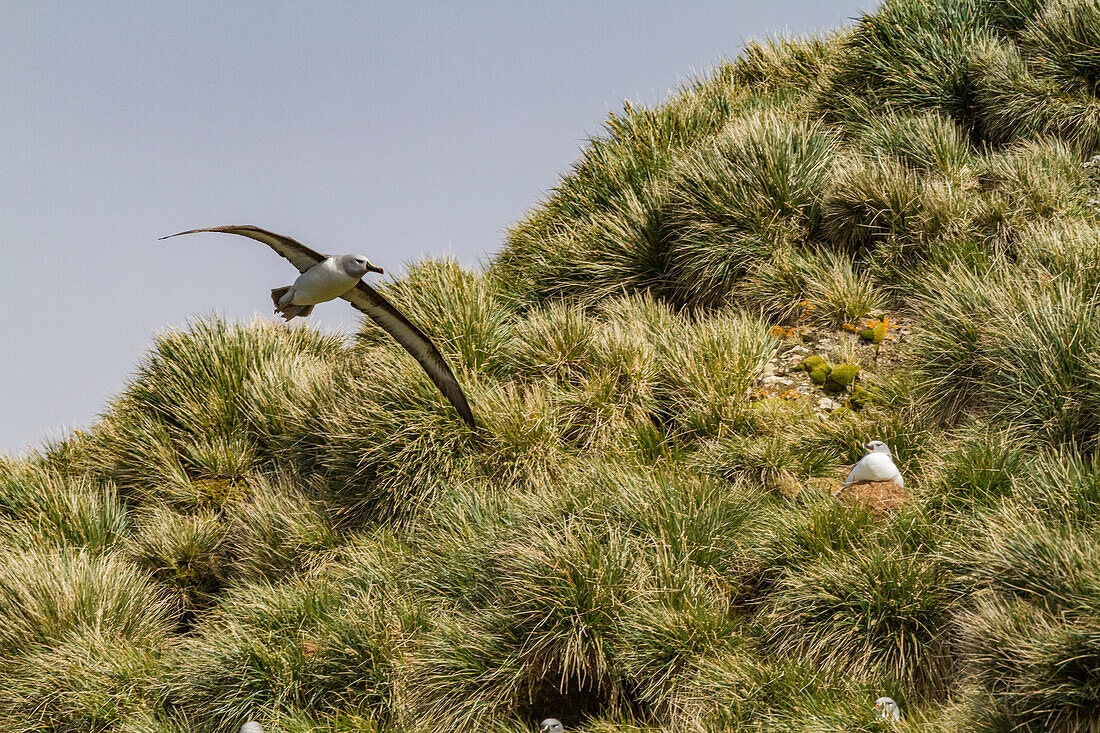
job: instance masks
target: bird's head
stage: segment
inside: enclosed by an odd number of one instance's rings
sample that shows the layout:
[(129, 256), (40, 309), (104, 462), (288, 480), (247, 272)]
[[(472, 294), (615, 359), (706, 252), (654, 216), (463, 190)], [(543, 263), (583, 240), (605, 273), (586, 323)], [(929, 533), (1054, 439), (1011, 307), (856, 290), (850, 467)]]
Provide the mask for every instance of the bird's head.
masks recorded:
[(890, 456), (891, 452), (887, 444), (882, 441), (875, 440), (867, 443), (863, 446), (867, 453), (884, 453)]
[(891, 698), (887, 697), (880, 697), (875, 701), (874, 706), (875, 711), (879, 713), (882, 718), (892, 718), (899, 710), (897, 703)]
[(380, 274), (384, 274), (383, 269), (372, 265), (367, 258), (361, 255), (350, 254), (340, 256), (337, 260), (340, 267), (346, 274), (357, 279), (362, 277), (368, 272), (372, 272)]
[(560, 721), (553, 718), (549, 718), (542, 721), (539, 725), (540, 733), (563, 733), (563, 727)]

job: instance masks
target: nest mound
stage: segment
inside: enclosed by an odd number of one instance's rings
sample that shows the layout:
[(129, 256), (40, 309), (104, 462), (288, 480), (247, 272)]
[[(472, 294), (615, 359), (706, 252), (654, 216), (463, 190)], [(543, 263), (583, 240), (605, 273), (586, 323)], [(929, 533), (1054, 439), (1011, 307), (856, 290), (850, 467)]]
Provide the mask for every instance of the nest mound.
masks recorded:
[(858, 504), (876, 512), (884, 512), (903, 507), (911, 501), (911, 497), (905, 489), (892, 481), (866, 481), (853, 483), (840, 489), (834, 494), (838, 499), (847, 503)]

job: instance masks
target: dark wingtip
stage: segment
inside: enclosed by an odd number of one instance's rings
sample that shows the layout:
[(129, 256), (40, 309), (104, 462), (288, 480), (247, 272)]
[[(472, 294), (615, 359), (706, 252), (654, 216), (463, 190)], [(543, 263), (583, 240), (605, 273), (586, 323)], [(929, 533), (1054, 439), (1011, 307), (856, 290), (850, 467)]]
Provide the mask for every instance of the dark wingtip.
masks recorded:
[(198, 233), (202, 232), (217, 231), (214, 229), (209, 229), (203, 228), (201, 229), (196, 229), (188, 230), (184, 231), (158, 238), (158, 241), (174, 237), (192, 233)]
[(448, 398), (452, 403), (461, 418), (471, 429), (476, 431), (477, 425), (468, 404), (463, 394), (460, 400), (451, 399), (449, 395)]
[(262, 231), (257, 227), (250, 225), (230, 225), (226, 226), (205, 228), (200, 228), (184, 231), (158, 238), (160, 240), (182, 235), (186, 234), (207, 232), (218, 233), (236, 233), (231, 230), (245, 229), (247, 230)]

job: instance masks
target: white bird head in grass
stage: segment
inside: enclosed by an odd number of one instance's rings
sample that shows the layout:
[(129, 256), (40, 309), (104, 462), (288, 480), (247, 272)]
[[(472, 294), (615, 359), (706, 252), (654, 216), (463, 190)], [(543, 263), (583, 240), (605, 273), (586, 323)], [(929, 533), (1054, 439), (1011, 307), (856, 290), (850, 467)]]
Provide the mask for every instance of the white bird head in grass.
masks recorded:
[(898, 705), (892, 698), (883, 696), (877, 699), (873, 705), (880, 718), (893, 721), (900, 721), (900, 710)]
[(553, 718), (549, 718), (542, 721), (539, 725), (540, 733), (563, 733), (564, 729), (560, 721)]
[(241, 726), (240, 733), (264, 733), (264, 730), (260, 723), (252, 720), (249, 720)]
[(882, 441), (875, 440), (862, 445), (867, 454), (876, 453), (884, 453), (889, 456), (892, 456), (889, 446)]

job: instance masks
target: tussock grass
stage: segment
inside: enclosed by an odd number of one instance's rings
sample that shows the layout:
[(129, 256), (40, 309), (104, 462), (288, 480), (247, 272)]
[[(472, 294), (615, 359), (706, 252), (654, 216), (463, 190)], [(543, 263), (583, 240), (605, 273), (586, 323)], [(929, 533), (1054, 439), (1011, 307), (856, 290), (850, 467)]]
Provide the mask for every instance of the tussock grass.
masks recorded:
[(1076, 281), (1084, 292), (1093, 291), (1100, 282), (1100, 227), (1096, 223), (1075, 219), (1057, 219), (1053, 221), (1038, 221), (1022, 231), (1018, 241), (1013, 248), (1020, 266), (1032, 270), (1029, 274), (1032, 279), (1043, 281)]
[(1040, 72), (1056, 78), (1067, 88), (1081, 87), (1094, 96), (1100, 96), (1100, 5), (1090, 0), (1057, 0), (1045, 3), (1041, 11), (1032, 17), (1019, 36), (1020, 45), (1025, 49), (1030, 61)]
[(417, 723), (434, 729), (506, 719), (531, 718), (548, 708), (561, 712), (563, 718), (590, 715), (600, 709), (622, 709), (626, 702), (614, 657), (615, 619), (623, 595), (629, 588), (635, 561), (633, 544), (617, 532), (603, 537), (567, 523), (529, 527), (525, 537), (499, 544), (493, 552), (496, 580), (494, 611), (459, 614), (436, 622), (411, 660), (410, 701)]
[(198, 635), (183, 648), (165, 684), (168, 699), (184, 711), (203, 719), (242, 723), (258, 710), (284, 714), (306, 711), (331, 713), (341, 709), (356, 710), (384, 723), (392, 713), (393, 662), (407, 626), (415, 627), (423, 622), (415, 609), (404, 606), (380, 588), (373, 593), (354, 592), (331, 580), (306, 580), (279, 585), (260, 583), (236, 587), (198, 628)]
[(987, 337), (987, 325), (992, 317), (993, 301), (1004, 280), (1004, 270), (979, 273), (964, 267), (956, 267), (951, 272), (940, 270), (929, 272), (924, 287), (917, 294), (918, 306), (924, 317), (924, 327), (918, 335), (914, 348), (914, 371), (926, 402), (943, 416), (955, 420), (976, 405), (982, 395), (982, 386), (990, 370), (985, 354)]
[(65, 551), (58, 553), (20, 551), (4, 553), (0, 569), (0, 616), (6, 620), (0, 633), (0, 649), (5, 653), (1, 658), (9, 660), (35, 646), (57, 641), (69, 631), (81, 627), (102, 628), (136, 643), (155, 642), (163, 638), (166, 628), (168, 605), (164, 598), (141, 572), (114, 555), (95, 555), (82, 551)]
[[(833, 36), (759, 41), (651, 108), (623, 104), (545, 199), (524, 215), (484, 273), (446, 259), (418, 262), (381, 289), (440, 346), (470, 398), (479, 428), (470, 431), (410, 356), (366, 320), (349, 347), (336, 335), (263, 323), (229, 324), (211, 316), (163, 333), (99, 422), (24, 459), (0, 462), (0, 730), (232, 731), (250, 717), (283, 731), (527, 731), (548, 716), (577, 731), (1074, 731), (1096, 727), (1100, 395), (1097, 115), (1094, 0), (891, 0)], [(867, 405), (824, 413), (814, 396), (766, 394), (804, 352), (861, 364)], [(833, 497), (868, 440), (886, 440), (904, 477), (909, 504), (884, 512)], [(888, 347), (873, 351), (837, 329), (843, 323), (884, 315), (900, 327)], [(896, 726), (877, 718), (871, 705), (882, 694), (899, 701), (907, 720)]]
[(684, 730), (779, 730), (818, 731), (835, 730), (876, 731), (884, 729), (867, 710), (866, 699), (872, 692), (860, 681), (821, 674), (807, 664), (785, 660), (761, 660), (752, 645), (701, 660), (693, 677), (681, 698), (681, 718), (684, 722)]
[(1090, 526), (1096, 521), (1095, 509), (1100, 500), (1100, 469), (1093, 454), (1083, 454), (1077, 450), (1062, 448), (1054, 451), (1048, 450), (1038, 452), (1028, 463), (1027, 469), (1013, 477), (1015, 493), (1026, 498), (1026, 504), (1051, 521), (1073, 526)]
[[(633, 684), (638, 702), (661, 717), (670, 717), (682, 703), (681, 698), (699, 659), (718, 654), (731, 647), (735, 648), (740, 638), (741, 622), (731, 611), (728, 600), (714, 590), (712, 584), (699, 582), (696, 587), (654, 591), (647, 597), (630, 605), (622, 614), (622, 649), (618, 656), (624, 671)], [(679, 575), (672, 566), (667, 569), (670, 575)]]
[(117, 636), (113, 631), (81, 626), (68, 631), (54, 645), (38, 647), (21, 656), (5, 670), (6, 683), (0, 691), (0, 711), (6, 718), (5, 731), (48, 731), (115, 730), (126, 720), (141, 713), (157, 696), (152, 683), (163, 671), (160, 655), (165, 651), (163, 643), (134, 644), (133, 640)]
[(836, 326), (846, 323), (858, 323), (859, 319), (882, 312), (887, 302), (886, 295), (875, 285), (874, 268), (858, 266), (849, 257), (824, 248), (819, 248), (808, 251), (784, 250), (765, 262), (759, 263), (738, 291), (741, 301), (778, 321), (799, 325), (824, 323)]
[(729, 73), (733, 83), (759, 87), (792, 87), (804, 89), (814, 84), (827, 68), (827, 64), (835, 50), (836, 38), (800, 37), (772, 37), (760, 40), (752, 40), (745, 44), (737, 58), (728, 64)]
[(1088, 184), (1087, 172), (1083, 167), (1083, 160), (1066, 144), (1058, 140), (1024, 141), (987, 157), (978, 165), (978, 175), (983, 185), (991, 191), (990, 206), (1001, 215), (1004, 222), (1001, 226), (1018, 230), (1033, 222), (1083, 214)]
[(1080, 730), (1096, 725), (1097, 704), (1094, 671), (1097, 657), (1095, 610), (1098, 598), (1095, 556), (1099, 549), (1093, 532), (1036, 522), (1009, 508), (988, 520), (985, 530), (989, 539), (971, 572), (986, 592), (959, 620), (959, 646), (977, 687), (976, 698), (1006, 721), (1027, 729)]
[(94, 551), (112, 548), (128, 532), (129, 520), (126, 509), (111, 486), (99, 486), (84, 477), (67, 477), (56, 469), (29, 462), (13, 465), (0, 461), (0, 527), (3, 544), (28, 550), (45, 546), (62, 547), (84, 547)]
[(978, 510), (995, 507), (1004, 499), (1016, 495), (1015, 479), (1024, 470), (1028, 449), (1035, 446), (1017, 431), (996, 432), (972, 426), (962, 430), (955, 440), (940, 447), (924, 465), (926, 491), (921, 503), (924, 510), (937, 513), (968, 515)]
[(177, 600), (180, 614), (189, 614), (202, 607), (212, 605), (226, 575), (225, 560), (221, 552), (225, 529), (213, 515), (183, 515), (164, 509), (150, 509), (137, 518), (135, 532), (128, 540), (127, 553), (134, 564), (147, 570)]
[(947, 628), (959, 591), (946, 569), (933, 560), (873, 546), (860, 553), (830, 555), (780, 581), (767, 610), (766, 619), (768, 644), (779, 654), (791, 654), (811, 660), (827, 669), (863, 675), (881, 673), (924, 695), (942, 693), (951, 674), (952, 660), (947, 647)]
[[(651, 285), (660, 272), (654, 268), (663, 258), (660, 207), (660, 185), (677, 153), (714, 133), (726, 121), (730, 110), (731, 94), (720, 78), (714, 82), (701, 84), (699, 91), (716, 104), (694, 104), (692, 97), (654, 110), (626, 104), (623, 112), (610, 115), (605, 124), (606, 135), (591, 139), (570, 174), (561, 179), (551, 198), (508, 233), (506, 249), (493, 261), (492, 276), (517, 303), (545, 301), (548, 297), (583, 295), (589, 287), (601, 288), (603, 293), (621, 292), (626, 283), (616, 283), (614, 276), (624, 276), (632, 286)], [(603, 255), (607, 258), (592, 259), (591, 254)]]
[(996, 42), (978, 42), (972, 57), (974, 114), (985, 136), (990, 142), (1003, 144), (1024, 138), (1043, 135), (1056, 137), (1078, 147), (1083, 151), (1095, 151), (1100, 143), (1096, 130), (1100, 107), (1095, 96), (1081, 89), (1067, 89), (1055, 79), (1034, 74), (1029, 67), (1029, 62), (1015, 49)]
[(981, 3), (970, 0), (926, 0), (911, 2), (887, 0), (873, 13), (865, 16), (842, 41), (817, 101), (820, 111), (836, 119), (848, 122), (858, 121), (863, 111), (870, 109), (941, 112), (966, 127), (973, 120), (972, 97), (973, 82), (967, 70), (975, 44), (994, 37)]
[[(339, 374), (334, 374), (305, 401), (295, 406), (295, 419), (301, 427), (295, 455), (303, 471), (316, 471), (323, 477), (337, 516), (347, 521), (377, 520), (392, 521), (404, 520), (429, 503), (469, 462), (471, 433), (415, 361), (395, 359), (387, 349), (374, 348), (363, 350)], [(477, 404), (477, 392), (466, 382), (472, 404)]]
[(216, 318), (197, 319), (188, 330), (168, 330), (157, 337), (151, 350), (127, 388), (88, 440), (87, 459), (92, 472), (116, 483), (122, 495), (139, 503), (168, 501), (183, 511), (217, 509), (239, 492), (251, 472), (269, 465), (290, 428), (286, 418), (291, 406), (315, 379), (321, 380), (343, 355), (342, 338), (302, 328), (289, 328), (261, 322), (245, 325), (228, 325)]
[(861, 259), (868, 259), (881, 280), (888, 280), (890, 273), (929, 259), (932, 251), (943, 243), (967, 235), (975, 204), (966, 187), (946, 178), (933, 176), (925, 178), (893, 157), (874, 156), (849, 160), (836, 174), (822, 204), (822, 229), (831, 246)]
[(666, 354), (662, 377), (664, 396), (663, 403), (672, 407), (682, 430), (691, 436), (709, 437), (717, 434), (722, 425), (735, 421), (748, 401), (749, 392), (775, 348), (775, 338), (761, 320), (737, 312), (725, 311), (701, 320), (684, 334), (685, 339), (676, 350)]
[(821, 126), (805, 123), (774, 112), (764, 112), (739, 120), (723, 130), (709, 147), (703, 147), (683, 163), (671, 183), (668, 198), (669, 228), (675, 232), (670, 251), (671, 275), (683, 301), (717, 306), (727, 301), (729, 293), (754, 263), (767, 258), (783, 243), (803, 240), (818, 220), (818, 191), (823, 187), (834, 156), (832, 138)]
[(167, 651), (170, 615), (167, 600), (141, 572), (114, 554), (93, 554), (86, 551), (65, 550), (52, 552), (32, 551), (6, 552), (0, 555), (0, 672), (6, 683), (0, 691), (0, 714), (4, 715), (6, 729), (65, 731), (111, 728), (135, 710), (156, 699), (154, 687), (161, 671), (160, 658)]
[(226, 561), (231, 564), (233, 576), (255, 581), (262, 580), (275, 581), (288, 574), (306, 569), (339, 544), (340, 537), (324, 503), (296, 484), (292, 477), (284, 474), (260, 481), (253, 487), (249, 501), (236, 503), (228, 509), (223, 538)]
[(893, 114), (874, 118), (860, 129), (856, 144), (865, 151), (893, 156), (912, 169), (924, 172), (936, 172), (954, 178), (965, 177), (968, 168), (975, 164), (975, 156), (965, 131), (952, 120), (933, 111), (918, 115)]

